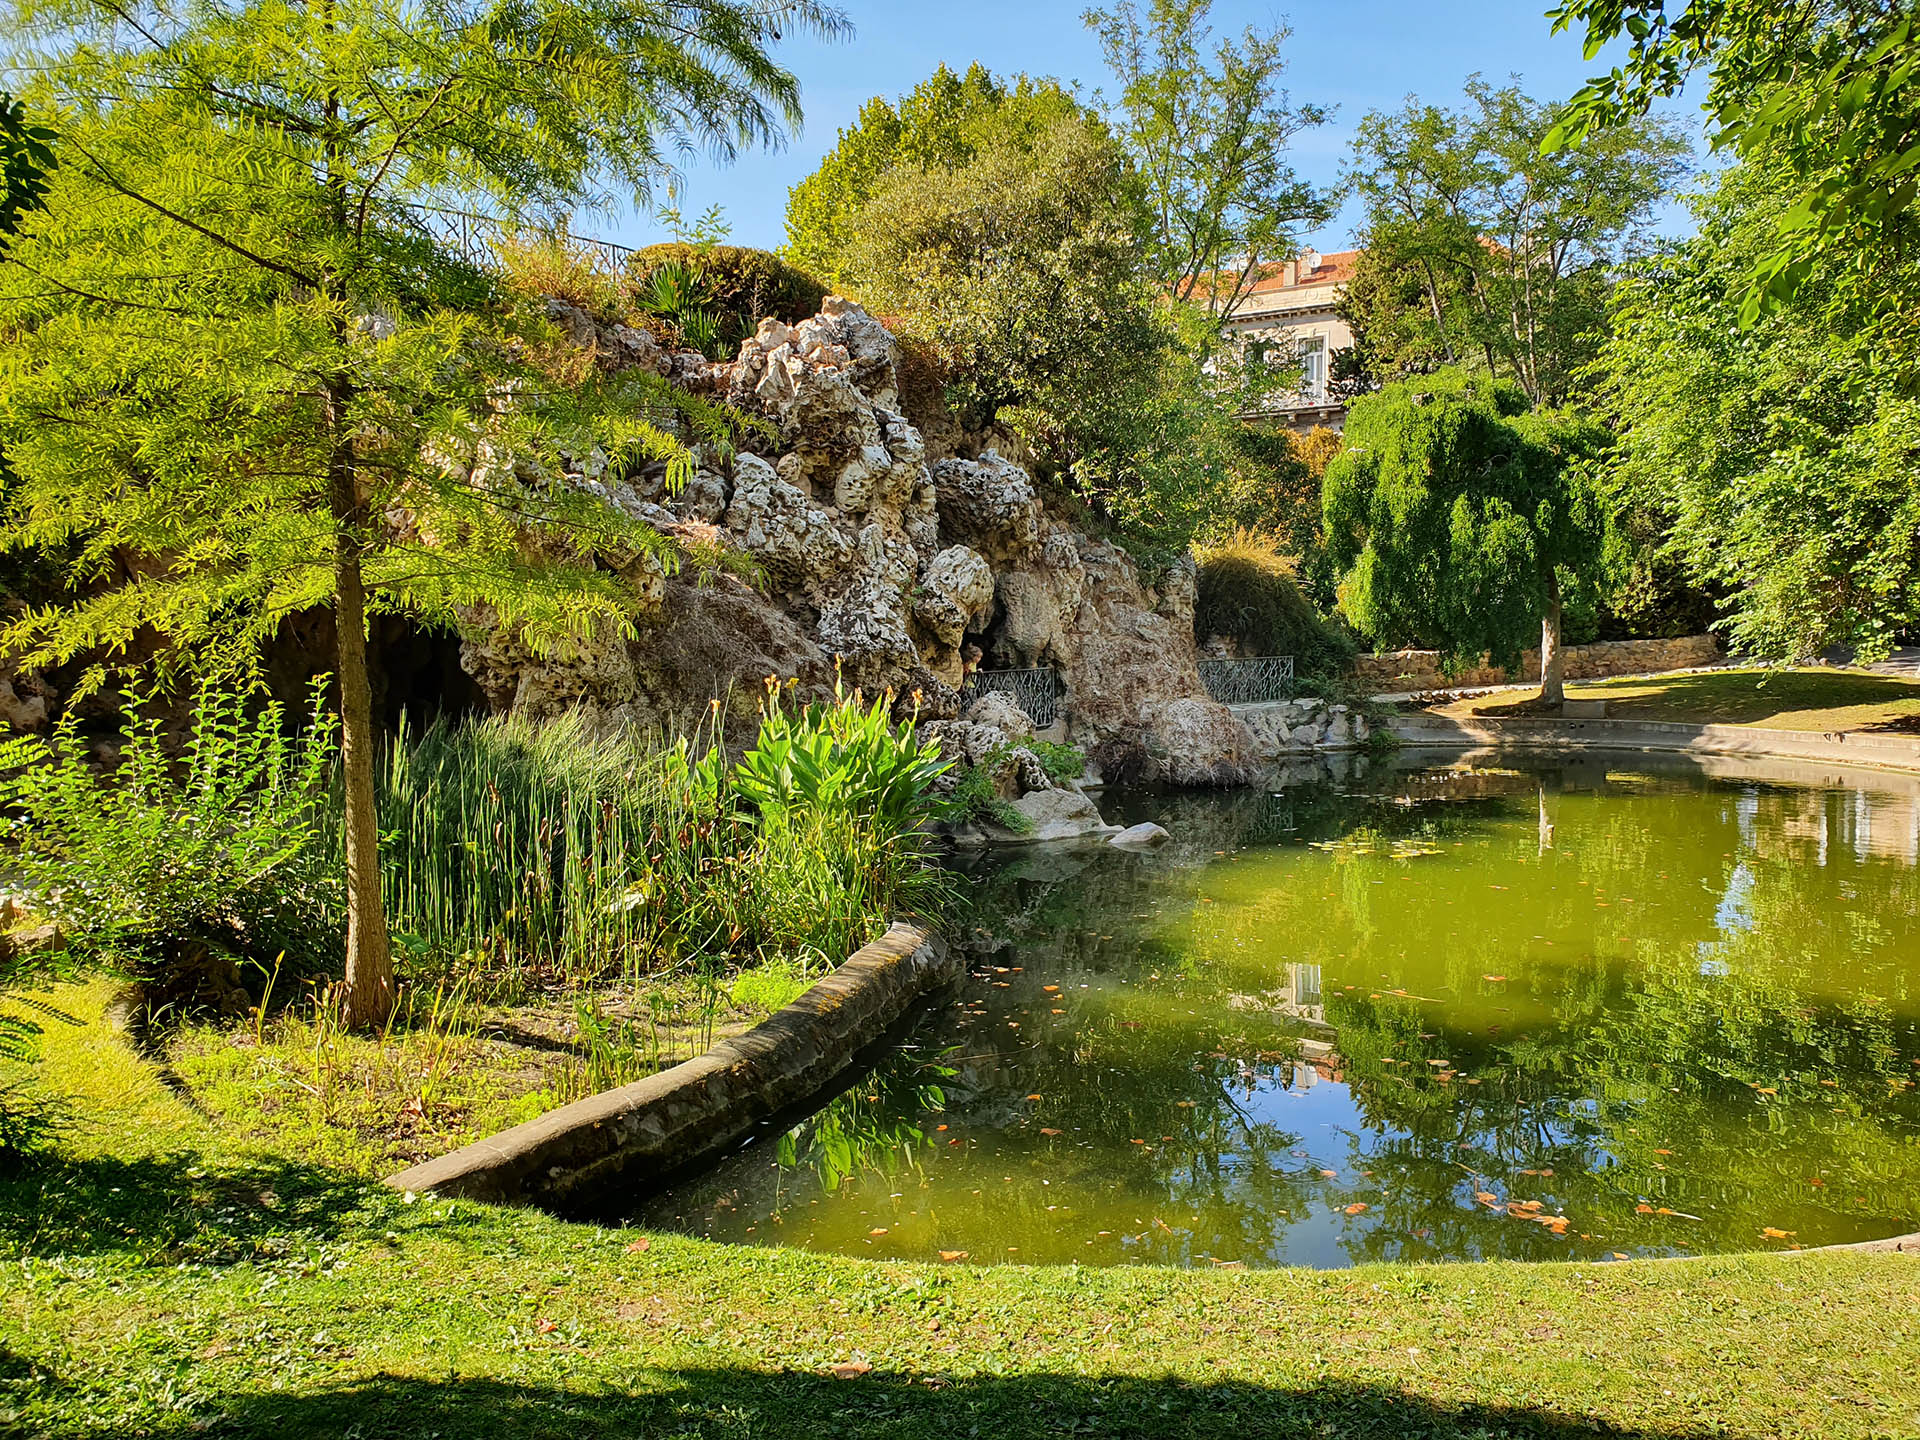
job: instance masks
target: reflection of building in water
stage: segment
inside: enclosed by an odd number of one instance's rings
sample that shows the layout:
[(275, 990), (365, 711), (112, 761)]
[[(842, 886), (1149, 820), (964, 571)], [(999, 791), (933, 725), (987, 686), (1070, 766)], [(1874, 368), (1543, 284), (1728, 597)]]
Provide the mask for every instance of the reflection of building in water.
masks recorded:
[(1920, 865), (1920, 800), (1913, 791), (1853, 789), (1819, 791), (1757, 788), (1742, 793), (1735, 806), (1742, 840), (1762, 857), (1824, 866), (1845, 856), (1861, 862), (1874, 857)]
[(1286, 980), (1275, 996), (1275, 1009), (1281, 1013), (1321, 1026), (1326, 1025), (1324, 1004), (1321, 991), (1321, 966), (1317, 964), (1287, 963)]

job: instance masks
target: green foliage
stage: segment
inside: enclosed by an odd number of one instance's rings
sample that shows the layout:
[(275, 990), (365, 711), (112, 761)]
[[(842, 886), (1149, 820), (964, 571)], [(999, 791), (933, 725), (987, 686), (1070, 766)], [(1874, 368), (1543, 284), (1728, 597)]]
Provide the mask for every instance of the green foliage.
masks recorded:
[(1910, 344), (1913, 337), (1911, 254), (1916, 159), (1920, 159), (1920, 117), (1909, 88), (1920, 54), (1920, 35), (1911, 6), (1862, 0), (1791, 0), (1786, 5), (1755, 0), (1693, 0), (1673, 14), (1662, 0), (1566, 0), (1549, 13), (1556, 31), (1583, 28), (1588, 59), (1624, 36), (1628, 47), (1624, 61), (1586, 83), (1545, 143), (1548, 147), (1593, 145), (1645, 113), (1655, 100), (1673, 95), (1700, 69), (1710, 73), (1705, 103), (1713, 147), (1773, 168), (1786, 184), (1770, 237), (1755, 245), (1729, 301), (1737, 295), (1743, 327), (1786, 304), (1818, 276), (1859, 323), (1888, 327)]
[(633, 253), (627, 260), (627, 286), (640, 308), (677, 324), (690, 343), (715, 356), (732, 353), (766, 316), (793, 323), (817, 314), (827, 291), (821, 283), (772, 252), (749, 248), (676, 242), (650, 246)]
[(619, 319), (623, 297), (618, 282), (607, 270), (596, 249), (573, 240), (565, 228), (514, 233), (497, 240), (493, 247), (505, 270), (507, 288), (527, 299), (555, 298), (572, 305), (606, 324)]
[(965, 167), (984, 145), (1037, 134), (1059, 120), (1081, 114), (1079, 103), (1055, 83), (1020, 76), (1005, 84), (976, 62), (961, 77), (943, 65), (894, 105), (876, 96), (863, 105), (854, 125), (841, 130), (836, 145), (816, 171), (789, 191), (786, 256), (797, 266), (837, 287), (848, 287), (853, 274), (848, 268), (857, 230), (854, 220), (891, 169), (941, 172)]
[(653, 972), (687, 961), (837, 963), (895, 914), (939, 904), (941, 879), (926, 867), (914, 839), (937, 755), (887, 724), (884, 708), (847, 700), (790, 714), (771, 701), (761, 740), (732, 771), (707, 736), (684, 737), (669, 745), (631, 731), (597, 735), (573, 715), (537, 727), (513, 718), (435, 725), (390, 747), (379, 781), (386, 884), (398, 948), (421, 965), (479, 971), (497, 986), (555, 973), (574, 980)]
[(756, 809), (763, 824), (790, 819), (799, 812), (840, 810), (890, 830), (905, 832), (917, 828), (928, 812), (932, 781), (945, 770), (937, 741), (917, 741), (912, 723), (896, 729), (889, 718), (892, 694), (883, 694), (869, 704), (838, 689), (833, 705), (813, 704), (790, 712), (782, 702), (779, 683), (769, 680), (756, 743), (739, 761), (731, 778), (736, 793)]
[(1032, 753), (1047, 776), (1059, 786), (1081, 779), (1086, 769), (1086, 753), (1073, 745), (1031, 738), (1018, 742), (1005, 742), (990, 749), (976, 766), (961, 768), (955, 783), (936, 807), (941, 819), (958, 824), (973, 820), (987, 820), (1017, 835), (1031, 830), (1032, 822), (1007, 799), (998, 794), (998, 779), (1007, 759), (1018, 748)]
[(1337, 676), (1345, 670), (1357, 650), (1347, 632), (1319, 614), (1294, 578), (1292, 556), (1273, 538), (1242, 529), (1220, 541), (1195, 547), (1199, 570), (1194, 629), (1199, 641), (1218, 634), (1236, 640), (1253, 655), (1290, 655), (1295, 657), (1296, 677)]
[[(1596, 369), (1600, 401), (1621, 437), (1605, 476), (1619, 507), (1693, 578), (1726, 594), (1728, 639), (1742, 653), (1778, 660), (1802, 659), (1835, 644), (1854, 646), (1868, 659), (1883, 655), (1920, 621), (1920, 408), (1899, 382), (1906, 361), (1896, 338), (1872, 323), (1872, 302), (1848, 295), (1843, 277), (1818, 275), (1745, 329), (1730, 325), (1725, 302), (1776, 242), (1782, 214), (1794, 205), (1798, 181), (1786, 167), (1743, 163), (1694, 202), (1700, 232), (1640, 268), (1615, 296), (1611, 338)], [(1894, 288), (1920, 284), (1920, 269), (1908, 261)]]
[(1512, 382), (1447, 370), (1417, 381), (1402, 381), (1356, 403), (1349, 418), (1343, 448), (1327, 470), (1324, 500), (1326, 529), (1333, 560), (1341, 573), (1341, 608), (1358, 629), (1379, 644), (1437, 643), (1454, 663), (1473, 664), (1484, 653), (1510, 667), (1546, 618), (1556, 623), (1563, 586), (1598, 574), (1607, 534), (1604, 515), (1587, 470), (1608, 437), (1597, 424), (1554, 412), (1531, 411), (1524, 393)]
[(1022, 745), (1036, 756), (1048, 777), (1057, 783), (1064, 784), (1078, 780), (1085, 774), (1086, 758), (1084, 751), (1070, 744), (1030, 738)]
[(1323, 223), (1332, 215), (1332, 196), (1300, 180), (1286, 160), (1294, 136), (1328, 121), (1331, 111), (1313, 104), (1295, 105), (1280, 84), (1287, 26), (1247, 27), (1240, 36), (1215, 42), (1207, 22), (1213, 0), (1148, 0), (1144, 15), (1133, 0), (1123, 0), (1110, 11), (1090, 10), (1084, 16), (1121, 88), (1110, 122), (1139, 169), (1151, 225), (1148, 255), (1151, 271), (1169, 295), (1220, 320), (1230, 317), (1271, 262), (1295, 253), (1297, 231)]
[(0, 249), (4, 249), (4, 238), (15, 234), (25, 213), (43, 208), (49, 174), (56, 164), (51, 144), (55, 137), (49, 128), (29, 122), (23, 103), (0, 91)]
[(74, 950), (114, 966), (152, 972), (195, 944), (212, 945), (265, 961), (289, 944), (311, 950), (321, 940), (303, 932), (336, 901), (312, 861), (323, 823), (335, 730), (316, 689), (311, 715), (300, 735), (289, 737), (286, 715), (277, 703), (260, 703), (243, 691), (208, 684), (200, 690), (177, 762), (158, 718), (134, 721), (111, 776), (94, 769), (71, 714), (57, 726), (50, 743), (24, 736), (0, 745), (0, 802), (11, 814), (12, 863), (29, 910), (55, 923)]
[(1578, 150), (1542, 155), (1541, 144), (1564, 112), (1528, 98), (1514, 85), (1496, 88), (1475, 76), (1466, 83), (1467, 107), (1456, 112), (1413, 101), (1399, 114), (1371, 113), (1362, 120), (1352, 146), (1351, 182), (1365, 206), (1362, 262), (1341, 304), (1355, 331), (1362, 369), (1382, 380), (1423, 373), (1442, 365), (1482, 367), (1518, 382), (1535, 404), (1564, 404), (1598, 339), (1611, 272), (1640, 245), (1656, 204), (1684, 164), (1688, 146), (1670, 124), (1643, 118), (1617, 128)]

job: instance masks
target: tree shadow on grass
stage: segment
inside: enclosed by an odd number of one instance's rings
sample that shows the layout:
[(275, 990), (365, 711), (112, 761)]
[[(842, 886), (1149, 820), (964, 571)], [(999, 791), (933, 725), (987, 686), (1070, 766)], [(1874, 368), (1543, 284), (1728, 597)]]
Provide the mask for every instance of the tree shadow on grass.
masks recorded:
[(1619, 1429), (1600, 1421), (1517, 1406), (1442, 1403), (1390, 1387), (1333, 1383), (1297, 1389), (1237, 1382), (1193, 1383), (1174, 1379), (1037, 1375), (940, 1381), (876, 1372), (851, 1381), (797, 1373), (722, 1370), (641, 1374), (633, 1390), (567, 1390), (486, 1380), (439, 1382), (393, 1378), (307, 1395), (259, 1393), (231, 1398), (178, 1424), (146, 1432), (163, 1440), (199, 1435), (388, 1440), (610, 1440), (614, 1437), (674, 1437), (678, 1440), (756, 1440), (833, 1436), (861, 1440), (950, 1440), (1077, 1436), (1161, 1440), (1501, 1440), (1705, 1440), (1704, 1431)]
[(229, 1263), (281, 1254), (293, 1245), (331, 1238), (366, 1204), (370, 1185), (297, 1164), (256, 1160), (216, 1163), (191, 1153), (139, 1158), (50, 1159), (0, 1178), (0, 1259), (53, 1254), (73, 1256), (132, 1251), (148, 1263)]

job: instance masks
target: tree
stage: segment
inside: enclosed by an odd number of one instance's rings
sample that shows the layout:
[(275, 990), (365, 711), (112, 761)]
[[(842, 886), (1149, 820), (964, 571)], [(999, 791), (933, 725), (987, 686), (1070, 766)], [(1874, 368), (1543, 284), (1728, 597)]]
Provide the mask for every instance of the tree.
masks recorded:
[(1501, 666), (1515, 665), (1531, 633), (1540, 635), (1542, 703), (1557, 704), (1564, 698), (1559, 623), (1568, 587), (1596, 580), (1603, 562), (1607, 521), (1588, 472), (1607, 436), (1595, 422), (1531, 408), (1523, 391), (1511, 381), (1444, 369), (1423, 379), (1399, 382), (1357, 402), (1348, 419), (1344, 445), (1325, 476), (1324, 513), (1328, 544), (1340, 575), (1340, 606), (1356, 627), (1379, 643), (1438, 642), (1452, 664), (1473, 664), (1484, 653)]
[(862, 106), (855, 124), (840, 131), (836, 145), (816, 171), (789, 190), (786, 257), (802, 269), (833, 285), (847, 284), (854, 219), (894, 166), (935, 174), (965, 166), (982, 148), (1009, 139), (1030, 141), (1056, 121), (1083, 113), (1080, 104), (1054, 82), (1020, 75), (1004, 83), (976, 62), (961, 77), (944, 65), (893, 105), (877, 95)]
[(436, 223), (469, 208), (509, 222), (600, 202), (615, 185), (643, 202), (676, 149), (700, 144), (719, 154), (778, 139), (798, 117), (797, 84), (768, 54), (784, 25), (841, 31), (839, 12), (809, 0), (762, 6), (743, 0), (484, 0), (403, 10), (359, 0), (220, 0), (192, 5), (15, 0), (9, 31), (28, 46), (29, 98), (58, 116), (63, 166), (5, 265), (15, 282), (0, 318), (13, 340), (0, 367), (0, 436), (19, 475), (0, 536), (9, 548), (73, 546), (73, 574), (96, 583), (82, 603), (21, 616), (3, 638), (33, 664), (112, 652), (152, 632), (191, 648), (250, 646), (294, 611), (327, 606), (335, 619), (348, 873), (347, 1014), (358, 1024), (386, 1014), (394, 981), (380, 887), (366, 630), (369, 609), (503, 624), (537, 650), (563, 649), (632, 623), (636, 572), (672, 563), (661, 539), (602, 500), (593, 472), (659, 458), (688, 473), (687, 447), (654, 420), (677, 409), (679, 430), (724, 443), (725, 419), (632, 372), (604, 377), (558, 360), (538, 317), (505, 312), (492, 283), (436, 239)]
[(17, 230), (25, 214), (43, 207), (49, 176), (55, 164), (51, 143), (55, 137), (51, 130), (28, 121), (23, 103), (0, 91), (0, 248)]
[[(1699, 232), (1644, 262), (1618, 289), (1592, 398), (1620, 435), (1603, 477), (1618, 507), (1661, 541), (1660, 554), (1728, 595), (1727, 629), (1737, 650), (1778, 661), (1802, 660), (1834, 645), (1852, 646), (1863, 660), (1881, 657), (1920, 621), (1920, 406), (1902, 384), (1902, 346), (1870, 320), (1878, 302), (1855, 292), (1846, 274), (1817, 273), (1745, 328), (1732, 324), (1727, 303), (1777, 241), (1781, 215), (1798, 204), (1799, 180), (1790, 163), (1745, 162), (1726, 172), (1712, 190), (1693, 199)], [(1920, 267), (1910, 260), (1888, 279), (1911, 293), (1920, 284)]]
[(1752, 325), (1824, 270), (1860, 319), (1896, 327), (1912, 341), (1912, 290), (1894, 291), (1888, 281), (1903, 272), (1914, 234), (1915, 166), (1920, 160), (1920, 115), (1908, 87), (1920, 60), (1920, 32), (1912, 6), (1873, 0), (1693, 0), (1670, 15), (1665, 0), (1567, 0), (1549, 13), (1556, 32), (1584, 27), (1588, 59), (1625, 34), (1627, 59), (1584, 86), (1542, 144), (1549, 149), (1590, 146), (1644, 116), (1655, 101), (1676, 94), (1693, 74), (1706, 69), (1712, 145), (1748, 161), (1763, 161), (1790, 180), (1793, 201), (1776, 211), (1772, 242), (1757, 249), (1737, 290), (1741, 323)]
[(1144, 15), (1133, 0), (1123, 0), (1111, 10), (1090, 10), (1085, 14), (1121, 87), (1111, 120), (1140, 172), (1151, 220), (1150, 264), (1174, 299), (1204, 309), (1217, 322), (1230, 318), (1271, 263), (1295, 253), (1298, 231), (1322, 224), (1332, 215), (1331, 196), (1300, 180), (1286, 160), (1291, 141), (1300, 131), (1326, 123), (1331, 111), (1313, 104), (1296, 105), (1278, 83), (1286, 65), (1281, 52), (1290, 32), (1283, 24), (1212, 44), (1207, 19), (1213, 0), (1149, 0)]
[(1349, 184), (1364, 203), (1363, 261), (1344, 302), (1366, 365), (1384, 379), (1451, 364), (1472, 367), (1515, 379), (1535, 404), (1559, 404), (1570, 396), (1579, 367), (1591, 358), (1605, 312), (1605, 293), (1617, 268), (1642, 245), (1654, 206), (1683, 167), (1688, 147), (1666, 122), (1640, 118), (1577, 150), (1542, 155), (1540, 145), (1558, 122), (1558, 110), (1527, 98), (1515, 84), (1497, 89), (1475, 76), (1466, 85), (1467, 106), (1458, 112), (1412, 101), (1400, 114), (1371, 113), (1358, 128), (1348, 169)]

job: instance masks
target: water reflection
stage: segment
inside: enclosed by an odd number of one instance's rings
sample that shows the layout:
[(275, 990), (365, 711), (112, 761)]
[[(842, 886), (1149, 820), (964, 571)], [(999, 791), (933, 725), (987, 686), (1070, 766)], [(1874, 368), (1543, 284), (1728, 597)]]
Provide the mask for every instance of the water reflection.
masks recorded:
[(1832, 1243), (1920, 1229), (1920, 948), (1915, 947), (1917, 786), (1900, 780), (1806, 786), (1776, 767), (1685, 769), (1617, 757), (1364, 771), (1235, 796), (1133, 797), (1108, 808), (1166, 824), (1176, 840), (1150, 856), (1091, 847), (988, 857), (969, 866), (971, 969), (955, 1000), (864, 1082), (774, 1144), (749, 1147), (710, 1175), (647, 1204), (638, 1218), (703, 1234), (864, 1254), (978, 1260), (1340, 1265), (1366, 1259), (1567, 1258)]

